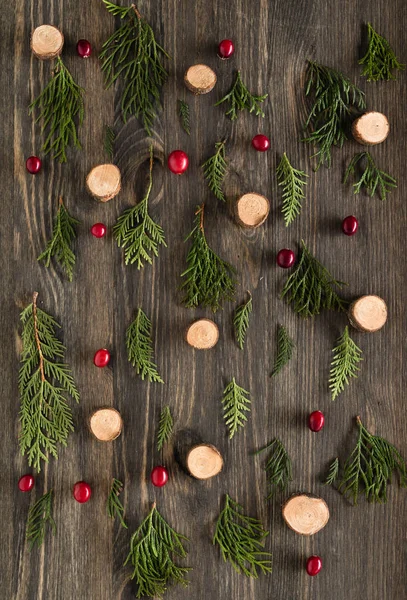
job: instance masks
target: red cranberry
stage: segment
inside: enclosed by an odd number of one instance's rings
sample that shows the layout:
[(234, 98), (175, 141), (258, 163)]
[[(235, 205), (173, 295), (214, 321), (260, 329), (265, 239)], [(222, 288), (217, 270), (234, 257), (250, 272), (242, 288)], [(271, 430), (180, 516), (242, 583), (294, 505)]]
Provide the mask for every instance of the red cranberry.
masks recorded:
[(357, 231), (359, 226), (358, 221), (354, 216), (350, 215), (345, 218), (342, 222), (342, 230), (345, 235), (350, 236), (354, 235)]
[(154, 467), (151, 473), (151, 480), (154, 486), (159, 487), (164, 487), (168, 480), (168, 473), (167, 469), (163, 466), (157, 466), (155, 467)]
[(42, 166), (42, 162), (40, 158), (36, 156), (30, 156), (26, 161), (26, 167), (27, 171), (31, 174), (36, 174), (40, 171)]
[(315, 556), (312, 556), (307, 559), (306, 568), (308, 575), (313, 576), (315, 576), (321, 571), (322, 567), (322, 560), (319, 556), (313, 555)]
[(229, 59), (234, 53), (235, 49), (232, 40), (228, 39), (224, 39), (219, 43), (218, 50), (218, 54), (221, 59)]
[(270, 146), (270, 141), (268, 137), (262, 134), (257, 134), (259, 135), (254, 136), (252, 140), (252, 145), (254, 149), (260, 152), (264, 152), (268, 150)]
[(93, 236), (97, 238), (101, 238), (105, 236), (107, 230), (106, 226), (102, 223), (95, 223), (91, 228), (90, 230)]
[(176, 174), (180, 175), (186, 171), (189, 164), (189, 160), (187, 154), (181, 150), (176, 150), (171, 152), (168, 158), (168, 166), (171, 171)]
[(77, 43), (76, 47), (77, 53), (81, 58), (88, 58), (91, 54), (92, 50), (91, 45), (86, 39), (80, 39)]
[(277, 263), (279, 267), (284, 268), (289, 268), (293, 266), (295, 261), (295, 255), (293, 251), (289, 249), (283, 249), (278, 252), (277, 257)]
[(91, 488), (88, 483), (84, 481), (80, 481), (75, 483), (73, 489), (73, 495), (75, 500), (79, 503), (85, 503), (89, 501), (92, 493)]
[(19, 479), (18, 486), (19, 490), (23, 492), (28, 492), (32, 490), (34, 486), (34, 482), (35, 482), (33, 475), (29, 474), (26, 474)]
[(111, 356), (110, 357), (110, 352), (106, 349), (98, 349), (95, 354), (93, 361), (95, 366), (101, 368), (105, 367), (109, 364)]
[(318, 411), (314, 411), (309, 415), (308, 422), (309, 429), (314, 432), (318, 432), (323, 428), (325, 419), (324, 415), (321, 411), (317, 410)]

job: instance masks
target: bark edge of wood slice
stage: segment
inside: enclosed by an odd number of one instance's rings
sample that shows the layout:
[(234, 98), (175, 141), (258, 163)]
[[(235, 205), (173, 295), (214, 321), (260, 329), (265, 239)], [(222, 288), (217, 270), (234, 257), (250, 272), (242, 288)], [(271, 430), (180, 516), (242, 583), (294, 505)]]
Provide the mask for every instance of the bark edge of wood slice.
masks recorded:
[(105, 442), (109, 442), (118, 438), (122, 431), (123, 423), (120, 413), (114, 407), (105, 407), (94, 410), (89, 418), (89, 428), (92, 434), (98, 441)]
[(264, 196), (255, 192), (252, 192), (241, 195), (236, 201), (235, 206), (235, 212), (236, 218), (240, 225), (247, 228), (257, 228), (265, 222), (269, 214), (270, 208), (270, 201)]
[(368, 333), (372, 333), (381, 329), (386, 323), (388, 314), (387, 310), (387, 306), (385, 302), (381, 297), (374, 295), (364, 295), (353, 302), (349, 307), (348, 316), (350, 324), (357, 330)]
[(374, 111), (369, 111), (357, 118), (352, 124), (352, 135), (357, 142), (363, 145), (374, 145), (382, 143), (389, 136), (390, 126), (387, 117), (382, 113)]
[(219, 474), (223, 467), (223, 460), (222, 456), (216, 447), (210, 444), (199, 444), (191, 448), (187, 454), (186, 465), (189, 472), (195, 479), (205, 480), (211, 478)]
[(190, 324), (186, 332), (186, 340), (189, 345), (196, 349), (203, 350), (207, 350), (213, 348), (217, 343), (219, 339), (219, 329), (216, 323), (209, 319), (204, 318), (195, 321)]
[(31, 36), (31, 50), (36, 57), (41, 60), (46, 60), (54, 58), (60, 55), (62, 51), (64, 43), (64, 37), (62, 32), (57, 27), (50, 25), (42, 25), (34, 29)]
[(102, 202), (106, 202), (112, 199), (120, 192), (121, 186), (121, 174), (119, 168), (115, 165), (111, 163), (107, 163), (98, 165), (92, 168), (88, 174), (86, 180), (86, 186), (89, 193)]
[(189, 67), (185, 73), (184, 80), (186, 87), (195, 94), (198, 95), (209, 93), (215, 86), (217, 79), (215, 72), (208, 66), (204, 64), (196, 64)]
[(314, 534), (324, 528), (328, 521), (330, 516), (328, 506), (324, 499), (320, 497), (304, 494), (296, 494), (288, 499), (282, 507), (282, 514), (285, 521), (289, 528), (301, 535), (309, 536)]

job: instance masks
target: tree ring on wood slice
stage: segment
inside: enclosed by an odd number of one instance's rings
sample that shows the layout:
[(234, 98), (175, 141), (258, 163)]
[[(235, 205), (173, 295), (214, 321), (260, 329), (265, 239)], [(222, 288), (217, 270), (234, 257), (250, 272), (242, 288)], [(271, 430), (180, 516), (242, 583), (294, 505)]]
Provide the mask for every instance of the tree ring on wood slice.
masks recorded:
[(236, 202), (235, 208), (236, 218), (241, 225), (248, 228), (256, 228), (263, 224), (267, 218), (270, 210), (270, 205), (269, 200), (264, 196), (253, 192), (249, 192), (239, 197)]
[(329, 509), (326, 503), (322, 498), (304, 494), (300, 494), (290, 497), (282, 507), (282, 515), (287, 525), (298, 534), (310, 536), (316, 533), (320, 530), (325, 527), (329, 519)]
[(64, 37), (62, 33), (58, 28), (51, 25), (41, 25), (34, 30), (31, 37), (31, 50), (36, 57), (42, 60), (53, 59), (61, 54), (64, 43)]
[(206, 350), (215, 346), (219, 338), (219, 330), (217, 325), (211, 319), (199, 319), (191, 324), (188, 328), (186, 334), (186, 340), (189, 345), (197, 349)]
[(209, 444), (201, 444), (193, 447), (188, 453), (186, 461), (186, 465), (189, 472), (194, 478), (203, 480), (208, 479), (218, 474), (223, 469), (223, 459), (217, 448)]
[(381, 298), (375, 295), (365, 295), (353, 302), (349, 308), (348, 316), (350, 323), (354, 328), (364, 332), (374, 332), (380, 330), (386, 322), (387, 318), (387, 307), (385, 301)]
[(121, 188), (121, 176), (119, 168), (115, 165), (110, 163), (95, 166), (89, 173), (86, 180), (86, 186), (90, 194), (102, 202), (107, 202), (118, 194)]
[(215, 86), (217, 79), (215, 72), (209, 67), (203, 64), (196, 64), (188, 68), (184, 76), (184, 81), (187, 88), (195, 94), (198, 95), (209, 93)]
[(111, 407), (106, 407), (104, 408), (98, 409), (93, 412), (89, 419), (89, 427), (91, 432), (97, 440), (104, 442), (109, 442), (115, 440), (121, 433), (123, 425), (122, 417), (118, 411)]
[(363, 114), (352, 123), (352, 133), (355, 140), (362, 145), (375, 145), (384, 141), (388, 136), (390, 130), (390, 126), (387, 117), (382, 113), (374, 111), (370, 111)]

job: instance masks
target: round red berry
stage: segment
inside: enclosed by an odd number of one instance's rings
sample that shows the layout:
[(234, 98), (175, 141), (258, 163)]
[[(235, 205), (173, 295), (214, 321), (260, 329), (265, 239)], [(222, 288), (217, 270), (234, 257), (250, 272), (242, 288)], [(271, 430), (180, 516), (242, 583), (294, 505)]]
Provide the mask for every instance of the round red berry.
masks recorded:
[(73, 487), (73, 495), (75, 500), (79, 503), (85, 503), (89, 501), (91, 497), (92, 492), (91, 488), (88, 483), (84, 481), (80, 481), (75, 483)]
[(352, 215), (351, 215), (342, 220), (342, 230), (345, 235), (350, 236), (354, 235), (358, 230), (359, 224), (358, 225), (358, 220)]
[(295, 261), (295, 256), (294, 252), (290, 249), (283, 249), (278, 252), (277, 257), (277, 263), (279, 267), (284, 268), (289, 268), (293, 266)]
[(180, 175), (186, 171), (189, 164), (189, 160), (187, 155), (184, 151), (180, 150), (176, 150), (171, 152), (168, 158), (168, 166), (171, 171), (176, 174)]
[(259, 135), (254, 136), (252, 140), (252, 145), (254, 149), (260, 152), (266, 152), (270, 147), (270, 141), (268, 137), (262, 134), (257, 134)]
[(93, 236), (97, 238), (101, 238), (105, 236), (107, 230), (106, 226), (102, 223), (95, 223), (91, 228), (90, 230)]
[(84, 39), (80, 39), (77, 43), (76, 47), (77, 53), (81, 58), (87, 58), (91, 55), (92, 51), (91, 45), (88, 40)]
[(42, 162), (40, 158), (36, 156), (30, 156), (26, 161), (26, 167), (27, 171), (31, 174), (36, 174), (40, 171), (42, 166)]
[(19, 479), (18, 486), (19, 490), (23, 492), (28, 492), (32, 490), (33, 489), (35, 480), (34, 481), (34, 476), (30, 474), (26, 474)]
[(321, 571), (322, 567), (322, 560), (319, 556), (313, 555), (315, 556), (312, 556), (307, 559), (306, 568), (308, 575), (313, 576), (315, 576)]
[(154, 486), (159, 487), (163, 487), (167, 483), (169, 475), (167, 469), (163, 466), (157, 466), (155, 467), (154, 467), (151, 473), (151, 480)]
[(325, 419), (324, 415), (321, 411), (317, 410), (318, 411), (314, 411), (309, 415), (308, 420), (308, 425), (310, 430), (314, 432), (318, 432), (323, 428)]
[(108, 350), (103, 348), (96, 351), (93, 361), (95, 366), (101, 368), (105, 367), (109, 364), (111, 356), (109, 351)]
[(228, 39), (223, 39), (219, 44), (218, 49), (218, 53), (219, 57), (223, 59), (227, 59), (229, 58), (234, 54), (235, 50), (232, 40)]

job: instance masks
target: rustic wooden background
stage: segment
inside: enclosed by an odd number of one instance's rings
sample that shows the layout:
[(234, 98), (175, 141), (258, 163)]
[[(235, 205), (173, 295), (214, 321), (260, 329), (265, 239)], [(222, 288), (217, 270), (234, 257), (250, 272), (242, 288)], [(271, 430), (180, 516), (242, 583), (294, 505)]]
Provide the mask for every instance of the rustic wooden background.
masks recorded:
[[(156, 158), (152, 211), (165, 230), (168, 246), (154, 263), (141, 271), (126, 266), (111, 236), (98, 241), (88, 233), (93, 222), (104, 221), (111, 228), (119, 212), (142, 197), (146, 182), (149, 140), (134, 118), (123, 127), (118, 108), (120, 95), (104, 91), (97, 53), (115, 25), (99, 0), (35, 0), (2, 2), (1, 102), (2, 208), (0, 227), (2, 266), (1, 304), (2, 418), (1, 486), (2, 524), (0, 552), (2, 579), (0, 596), (6, 600), (129, 600), (135, 591), (123, 565), (131, 534), (155, 499), (168, 522), (191, 539), (187, 563), (192, 569), (189, 588), (170, 588), (166, 598), (310, 600), (401, 600), (406, 597), (406, 492), (391, 485), (388, 504), (351, 506), (334, 490), (320, 484), (329, 462), (336, 456), (345, 457), (355, 441), (354, 417), (359, 413), (369, 428), (392, 440), (407, 456), (407, 439), (404, 405), (405, 296), (406, 140), (405, 99), (407, 75), (402, 73), (397, 82), (370, 84), (361, 78), (357, 61), (364, 47), (364, 23), (369, 21), (392, 42), (397, 54), (405, 61), (406, 8), (404, 1), (246, 0), (195, 2), (188, 0), (140, 0), (139, 7), (172, 57), (163, 108), (153, 138)], [(18, 448), (19, 312), (36, 289), (40, 294), (40, 305), (59, 318), (82, 403), (74, 409), (76, 428), (68, 447), (37, 478), (33, 494), (19, 494), (16, 480), (29, 469)], [(311, 173), (310, 148), (299, 141), (306, 108), (301, 85), (307, 57), (343, 70), (366, 91), (368, 108), (386, 112), (392, 125), (388, 141), (372, 150), (378, 164), (398, 178), (399, 185), (386, 202), (355, 195), (341, 183), (345, 164), (360, 147), (352, 141), (333, 153), (333, 168)], [(296, 247), (301, 238), (348, 288), (349, 298), (371, 292), (386, 298), (390, 318), (384, 330), (372, 335), (353, 334), (365, 353), (361, 375), (334, 404), (330, 399), (327, 383), (332, 344), (346, 325), (344, 315), (326, 314), (303, 322), (278, 298), (286, 273), (275, 266), (276, 252), (283, 247)], [(177, 289), (186, 254), (183, 238), (190, 231), (195, 204), (207, 201), (206, 233), (214, 248), (237, 267), (240, 283), (236, 301), (241, 302), (247, 288), (253, 292), (254, 312), (244, 352), (234, 345), (231, 324), (232, 304), (214, 316), (222, 335), (216, 348), (206, 353), (192, 351), (183, 340), (184, 329), (191, 320), (211, 313), (181, 308)], [(86, 88), (86, 118), (80, 134), (83, 152), (70, 152), (68, 164), (60, 166), (47, 157), (38, 177), (28, 175), (23, 164), (29, 154), (41, 154), (42, 137), (26, 108), (46, 83), (52, 67), (33, 58), (28, 45), (31, 31), (43, 22), (58, 25), (66, 35), (64, 57), (76, 80)], [(260, 461), (249, 454), (277, 434), (293, 458), (294, 479), (289, 492), (301, 490), (323, 495), (332, 509), (328, 527), (310, 539), (299, 537), (283, 524), (280, 507), (283, 496), (265, 504), (265, 480)], [(274, 573), (252, 581), (235, 573), (211, 544), (214, 520), (227, 491), (271, 530), (267, 545), (274, 555)], [(80, 221), (75, 280), (70, 284), (56, 271), (37, 264), (36, 257), (47, 241), (59, 194)], [(126, 359), (123, 333), (137, 307), (141, 305), (153, 321), (157, 361), (165, 386), (139, 381)], [(124, 186), (119, 196), (104, 206), (87, 196), (83, 180), (92, 166), (105, 160), (101, 132), (108, 123), (118, 132), (115, 160), (123, 172)], [(302, 216), (287, 230), (280, 215), (280, 196), (274, 172), (282, 152), (311, 174)], [(207, 483), (190, 479), (176, 462), (178, 445), (199, 439), (216, 444), (226, 458), (224, 472)], [(264, 121), (246, 113), (232, 124), (214, 104), (230, 87), (237, 67), (252, 91), (269, 93)], [(253, 394), (252, 414), (245, 430), (229, 443), (222, 420), (220, 399), (224, 386), (233, 376)], [(56, 537), (48, 535), (43, 548), (29, 552), (25, 540), (25, 522), (30, 504), (52, 486), (55, 491)], [(232, 220), (231, 202), (238, 194), (254, 190), (270, 197), (272, 208), (268, 222), (255, 232), (242, 231)], [(215, 141), (228, 137), (229, 174), (226, 187), (229, 203), (221, 206), (206, 188), (199, 166), (212, 152)], [(99, 405), (114, 405), (124, 415), (124, 434), (110, 446), (96, 443), (87, 431), (86, 418)], [(182, 74), (193, 62), (205, 62), (217, 71), (218, 83), (213, 93), (196, 99), (183, 87)], [(278, 378), (270, 379), (278, 322), (286, 325), (298, 344), (293, 361)], [(111, 522), (106, 515), (106, 494), (113, 475), (125, 481), (124, 500), (129, 531)], [(175, 445), (158, 456), (153, 435), (161, 408), (167, 402), (173, 409), (176, 426)], [(190, 170), (177, 179), (163, 165), (168, 152), (182, 147), (190, 156)], [(162, 461), (171, 469), (171, 480), (164, 489), (154, 489), (148, 480), (151, 468)], [(177, 98), (187, 99), (191, 106), (192, 134), (186, 137), (177, 120)], [(74, 481), (86, 479), (94, 490), (88, 505), (75, 504), (71, 492)], [(327, 424), (321, 434), (310, 433), (305, 418), (314, 408), (324, 410)], [(223, 63), (216, 56), (216, 43), (227, 36), (236, 42), (236, 57)], [(315, 552), (324, 558), (324, 570), (317, 578), (308, 578), (304, 568), (305, 558)], [(91, 363), (95, 349), (107, 346), (114, 356), (110, 367), (99, 371)], [(260, 131), (271, 136), (271, 151), (264, 155), (251, 150), (250, 139)], [(353, 239), (340, 232), (341, 219), (355, 213), (361, 229)], [(94, 53), (88, 61), (77, 58), (74, 45), (83, 36), (91, 41)]]

